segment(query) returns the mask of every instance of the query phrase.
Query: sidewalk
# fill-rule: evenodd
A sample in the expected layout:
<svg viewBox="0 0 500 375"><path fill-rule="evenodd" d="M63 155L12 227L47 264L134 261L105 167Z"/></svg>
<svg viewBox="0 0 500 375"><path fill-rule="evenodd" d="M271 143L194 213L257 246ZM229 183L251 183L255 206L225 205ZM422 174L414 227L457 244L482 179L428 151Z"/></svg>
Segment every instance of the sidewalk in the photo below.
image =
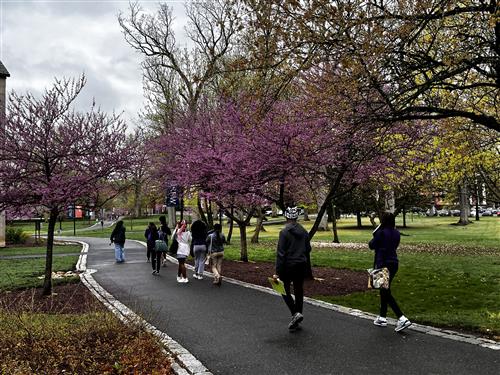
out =
<svg viewBox="0 0 500 375"><path fill-rule="evenodd" d="M159 277L151 275L151 264L145 262L145 248L137 242L126 241L126 264L115 264L112 248L106 239L92 238L81 238L90 245L87 260L87 267L98 271L91 275L100 285L117 299L186 348L214 374L360 374L371 373L400 374L497 374L500 366L500 352L464 342L460 342L426 334L409 329L400 334L395 333L392 327L382 328L374 326L369 320L341 313L309 304L304 305L304 316L303 329L294 333L288 332L289 313L281 297L226 282L220 288L212 286L212 279L197 280L190 277L189 284L177 284L176 279L177 264L171 264L161 269Z"/></svg>

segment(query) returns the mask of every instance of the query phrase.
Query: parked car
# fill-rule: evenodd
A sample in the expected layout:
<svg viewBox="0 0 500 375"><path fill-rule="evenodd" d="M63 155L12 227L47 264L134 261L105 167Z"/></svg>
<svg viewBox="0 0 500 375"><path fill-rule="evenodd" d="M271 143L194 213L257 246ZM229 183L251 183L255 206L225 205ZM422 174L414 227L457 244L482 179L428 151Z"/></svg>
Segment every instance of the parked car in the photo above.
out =
<svg viewBox="0 0 500 375"><path fill-rule="evenodd" d="M444 209L440 210L437 211L438 216L451 216L450 210Z"/></svg>
<svg viewBox="0 0 500 375"><path fill-rule="evenodd" d="M450 210L451 217L452 216L460 216L460 210L456 209L454 209Z"/></svg>
<svg viewBox="0 0 500 375"><path fill-rule="evenodd" d="M482 213L482 216L493 216L493 214L492 209L488 208L489 209L485 209Z"/></svg>

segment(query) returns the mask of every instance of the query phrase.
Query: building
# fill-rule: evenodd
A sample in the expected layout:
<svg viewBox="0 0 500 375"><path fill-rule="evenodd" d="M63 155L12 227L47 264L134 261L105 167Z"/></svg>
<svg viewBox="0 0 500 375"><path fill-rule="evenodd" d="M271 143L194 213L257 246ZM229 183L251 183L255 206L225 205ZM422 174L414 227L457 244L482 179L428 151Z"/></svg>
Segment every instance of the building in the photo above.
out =
<svg viewBox="0 0 500 375"><path fill-rule="evenodd" d="M6 109L6 80L10 75L9 73L0 60L0 118L4 118ZM3 210L0 214L0 249L6 246L5 230L6 228L5 216L5 212Z"/></svg>

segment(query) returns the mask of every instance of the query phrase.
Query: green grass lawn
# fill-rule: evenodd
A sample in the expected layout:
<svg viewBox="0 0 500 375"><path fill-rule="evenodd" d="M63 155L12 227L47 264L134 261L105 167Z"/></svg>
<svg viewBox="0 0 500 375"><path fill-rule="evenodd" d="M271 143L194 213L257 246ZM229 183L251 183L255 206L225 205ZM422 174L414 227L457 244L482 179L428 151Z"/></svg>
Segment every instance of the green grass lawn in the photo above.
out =
<svg viewBox="0 0 500 375"><path fill-rule="evenodd" d="M46 249L44 246L36 247L12 247L0 249L0 256L6 256L29 255L46 255ZM63 254L78 253L82 250L80 245L58 245L53 247L53 254Z"/></svg>
<svg viewBox="0 0 500 375"><path fill-rule="evenodd" d="M24 288L41 287L43 284L43 279L37 279L44 274L45 266L45 258L33 258L31 259L9 259L0 260L0 290L4 291ZM53 271L65 271L74 270L79 256L68 256L64 257L53 257ZM73 278L76 280L53 280L54 286L61 282L75 281L79 278Z"/></svg>

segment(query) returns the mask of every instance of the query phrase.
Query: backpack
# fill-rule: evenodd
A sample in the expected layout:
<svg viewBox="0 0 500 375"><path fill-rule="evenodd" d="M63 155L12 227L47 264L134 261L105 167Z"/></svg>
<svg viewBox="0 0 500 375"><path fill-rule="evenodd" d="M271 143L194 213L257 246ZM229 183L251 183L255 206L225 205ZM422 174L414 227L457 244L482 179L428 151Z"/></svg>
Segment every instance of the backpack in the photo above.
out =
<svg viewBox="0 0 500 375"><path fill-rule="evenodd" d="M158 229L158 232L159 240L164 241L165 241L166 237L165 233L160 229L159 231Z"/></svg>

